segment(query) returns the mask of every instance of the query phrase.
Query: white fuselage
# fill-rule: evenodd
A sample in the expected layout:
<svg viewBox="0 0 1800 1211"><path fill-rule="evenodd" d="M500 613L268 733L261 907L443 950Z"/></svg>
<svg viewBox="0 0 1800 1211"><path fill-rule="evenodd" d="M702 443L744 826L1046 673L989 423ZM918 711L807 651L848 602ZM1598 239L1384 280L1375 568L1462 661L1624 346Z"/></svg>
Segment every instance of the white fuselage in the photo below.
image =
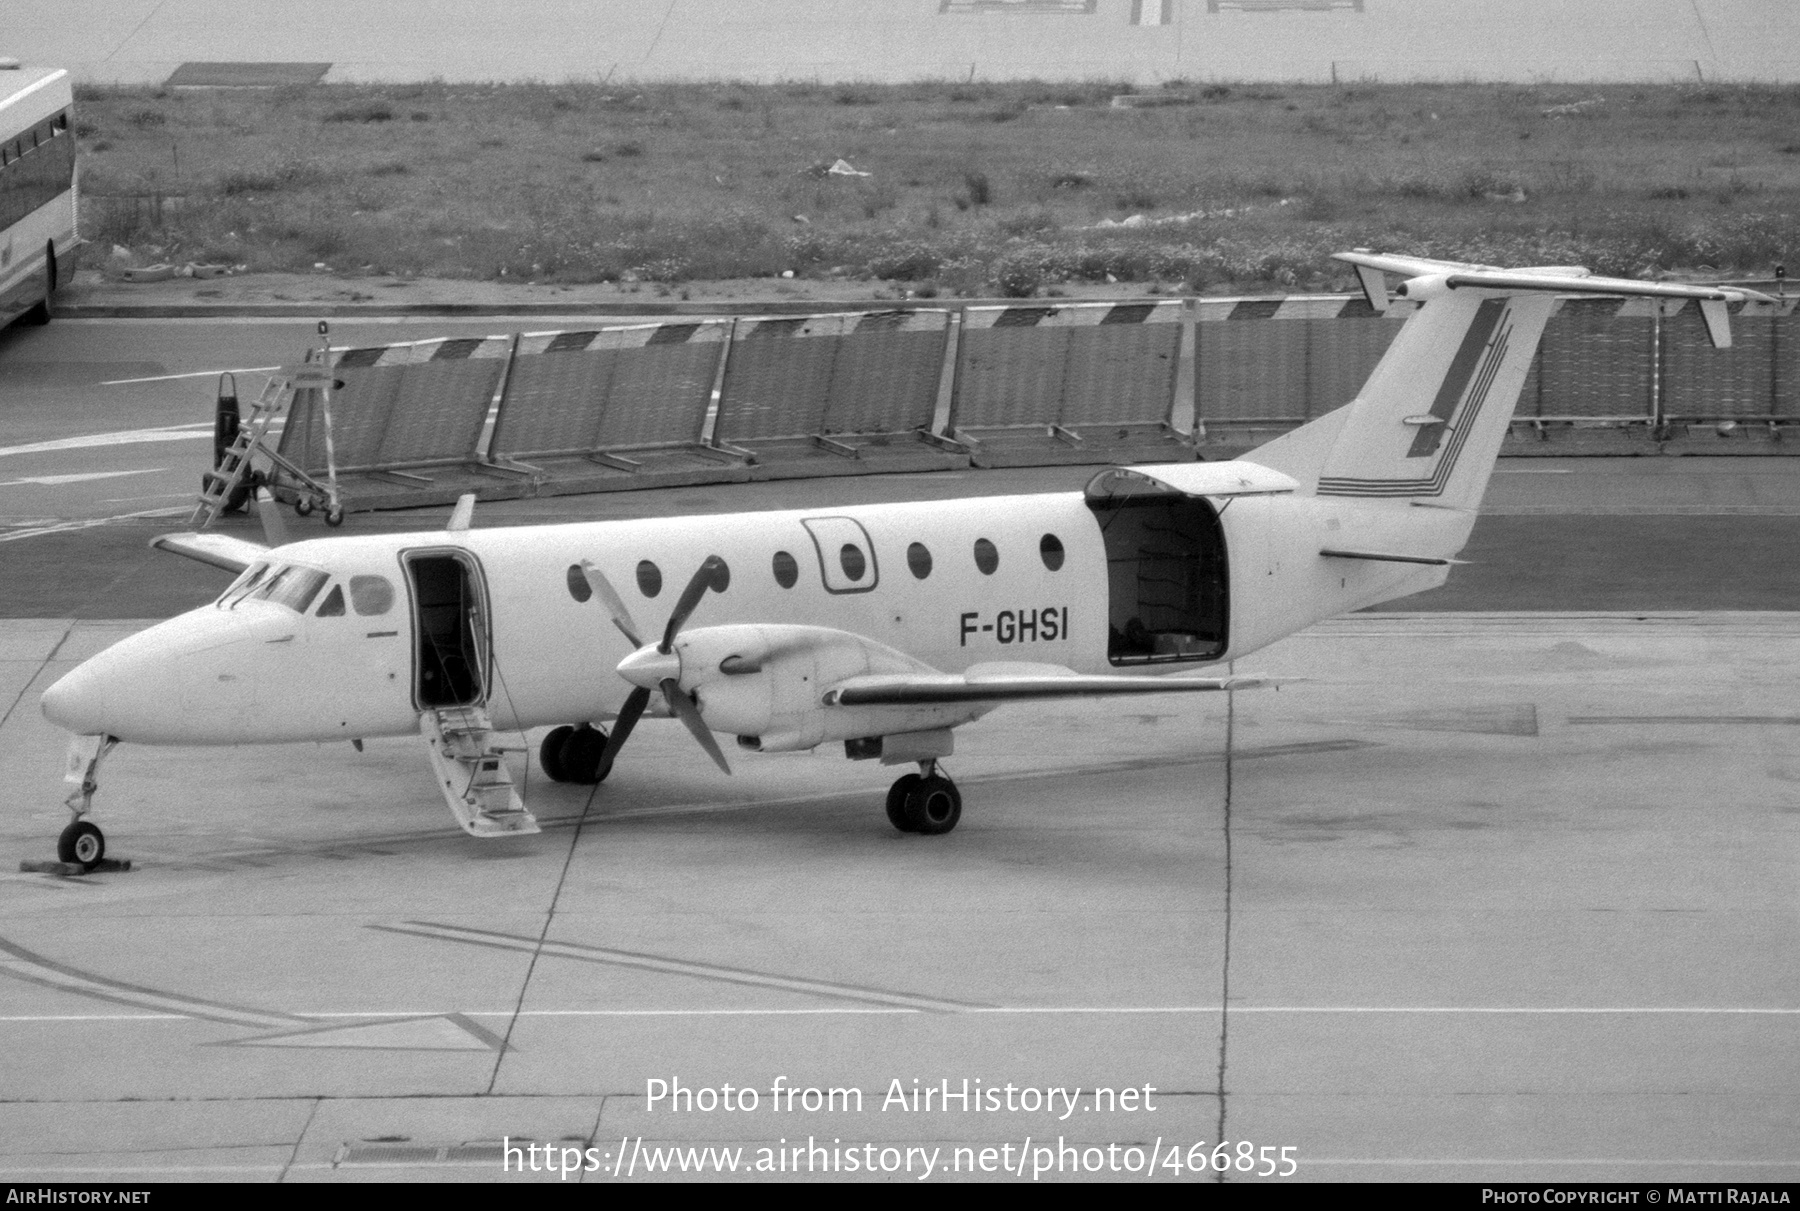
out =
<svg viewBox="0 0 1800 1211"><path fill-rule="evenodd" d="M591 561L617 589L646 644L655 642L690 576L709 555L720 555L731 569L728 588L702 597L687 626L770 623L828 627L871 639L949 673L997 660L1062 666L1080 673L1173 672L1234 659L1324 617L1440 583L1443 569L1323 560L1321 540L1423 520L1400 503L1333 501L1295 494L1215 499L1228 589L1228 641L1203 656L1121 666L1109 659L1109 629L1118 627L1117 601L1109 602L1108 552L1100 521L1081 492L788 511L309 540L271 550L268 562L327 574L301 608L228 591L219 601L144 630L85 663L44 694L44 713L72 731L152 744L224 744L343 739L417 733L422 708L419 584L409 576L409 560L449 553L473 571L465 604L488 712L497 727L520 728L609 718L633 688L616 670L634 648L578 580L581 561ZM382 596L354 590L376 578L392 586L391 602L380 612L358 612ZM1468 529L1466 517L1445 515L1441 546L1459 547ZM327 609L333 590L350 608Z"/></svg>

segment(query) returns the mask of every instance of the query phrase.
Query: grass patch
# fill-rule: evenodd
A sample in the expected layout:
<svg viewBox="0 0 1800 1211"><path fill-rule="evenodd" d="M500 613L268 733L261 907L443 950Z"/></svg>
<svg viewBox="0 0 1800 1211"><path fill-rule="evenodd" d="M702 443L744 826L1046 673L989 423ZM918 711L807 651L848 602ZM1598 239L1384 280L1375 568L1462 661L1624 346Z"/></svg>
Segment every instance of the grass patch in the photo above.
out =
<svg viewBox="0 0 1800 1211"><path fill-rule="evenodd" d="M940 292L1048 293L1070 283L1112 279L1207 289L1349 286L1329 252L1361 245L1505 263L1582 263L1620 274L1709 266L1721 273L1757 273L1800 256L1800 145L1794 142L1800 90L1791 87L1392 85L1268 87L1173 81L1163 91L1193 104L1113 108L1113 95L1146 92L1123 82L1025 83L584 85L326 85L223 95L84 85L77 92L85 194L181 197L109 232L172 259L223 248L255 268L309 270L313 264L454 277L675 282L692 278L843 273L925 284ZM823 172L842 158L870 177Z"/></svg>

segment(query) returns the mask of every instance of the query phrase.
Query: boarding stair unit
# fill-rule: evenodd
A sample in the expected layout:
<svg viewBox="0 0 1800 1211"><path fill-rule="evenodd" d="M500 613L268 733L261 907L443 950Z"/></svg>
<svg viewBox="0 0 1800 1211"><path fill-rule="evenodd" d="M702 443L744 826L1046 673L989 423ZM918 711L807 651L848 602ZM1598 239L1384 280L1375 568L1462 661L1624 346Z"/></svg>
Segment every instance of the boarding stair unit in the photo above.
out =
<svg viewBox="0 0 1800 1211"><path fill-rule="evenodd" d="M420 716L420 729L428 745L431 763L444 799L464 831L478 838L531 835L540 831L538 823L517 794L505 760L505 749L494 743L494 728L483 706L475 705L424 710Z"/></svg>
<svg viewBox="0 0 1800 1211"><path fill-rule="evenodd" d="M268 435L274 421L287 415L295 391L309 387L298 376L315 368L309 364L269 377L260 395L251 403L248 417L243 418L230 445L224 450L215 469L203 477L203 485L189 522L191 529L202 530L256 485L253 458L259 453L278 469L300 482L308 492L306 512L315 504L325 506L328 524L341 524L343 512L331 485L317 480L280 452Z"/></svg>

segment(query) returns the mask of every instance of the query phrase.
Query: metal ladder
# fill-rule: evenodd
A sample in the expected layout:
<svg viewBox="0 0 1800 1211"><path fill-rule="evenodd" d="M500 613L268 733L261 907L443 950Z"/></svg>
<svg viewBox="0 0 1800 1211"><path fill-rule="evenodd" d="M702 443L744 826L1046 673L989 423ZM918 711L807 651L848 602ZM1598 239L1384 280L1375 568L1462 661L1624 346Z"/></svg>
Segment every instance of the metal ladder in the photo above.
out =
<svg viewBox="0 0 1800 1211"><path fill-rule="evenodd" d="M485 710L479 705L428 709L420 714L420 726L442 794L460 826L470 835L483 838L510 835L529 835L540 831L536 820L519 798L504 760L504 750L493 743L493 728Z"/></svg>
<svg viewBox="0 0 1800 1211"><path fill-rule="evenodd" d="M203 487L189 522L191 529L202 529L213 522L226 507L234 492L251 474L252 455L258 449L284 463L264 441L267 431L274 419L284 413L291 397L291 387L287 378L273 377L266 381L262 393L252 402L247 423L241 422L236 437L223 454L219 465L203 478Z"/></svg>

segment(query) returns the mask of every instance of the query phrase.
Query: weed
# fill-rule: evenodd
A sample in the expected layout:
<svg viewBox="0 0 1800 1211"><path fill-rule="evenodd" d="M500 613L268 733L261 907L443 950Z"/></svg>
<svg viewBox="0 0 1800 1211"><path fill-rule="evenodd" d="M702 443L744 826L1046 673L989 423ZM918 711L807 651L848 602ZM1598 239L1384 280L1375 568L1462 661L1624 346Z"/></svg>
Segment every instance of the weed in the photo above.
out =
<svg viewBox="0 0 1800 1211"><path fill-rule="evenodd" d="M582 154L581 161L589 163L601 163L606 161L607 157L605 153L597 150L590 150Z"/></svg>
<svg viewBox="0 0 1800 1211"><path fill-rule="evenodd" d="M1051 189L1070 190L1083 189L1093 185L1093 179L1089 174L1071 172L1058 175L1051 179L1050 184Z"/></svg>
<svg viewBox="0 0 1800 1211"><path fill-rule="evenodd" d="M367 175L377 177L410 175L412 171L411 167L404 161L395 160L381 163L373 166L367 170Z"/></svg>
<svg viewBox="0 0 1800 1211"><path fill-rule="evenodd" d="M90 122L78 120L75 124L75 134L80 138L89 138L99 133L99 127Z"/></svg>
<svg viewBox="0 0 1800 1211"><path fill-rule="evenodd" d="M421 123L430 121L432 116L429 112L416 110L411 112L410 116L410 120L416 123Z"/></svg>
<svg viewBox="0 0 1800 1211"><path fill-rule="evenodd" d="M323 118L323 122L336 124L349 123L370 124L391 121L394 116L392 109L384 104L366 104L341 108L330 111Z"/></svg>
<svg viewBox="0 0 1800 1211"><path fill-rule="evenodd" d="M646 149L644 144L637 140L625 140L612 144L612 154L621 158L639 157L645 154Z"/></svg>
<svg viewBox="0 0 1800 1211"><path fill-rule="evenodd" d="M988 176L981 172L965 173L964 182L969 200L973 205L989 205L992 201L992 189Z"/></svg>
<svg viewBox="0 0 1800 1211"><path fill-rule="evenodd" d="M140 129L145 129L161 127L165 125L167 120L166 115L159 110L148 108L142 108L127 115L126 120L132 125Z"/></svg>

